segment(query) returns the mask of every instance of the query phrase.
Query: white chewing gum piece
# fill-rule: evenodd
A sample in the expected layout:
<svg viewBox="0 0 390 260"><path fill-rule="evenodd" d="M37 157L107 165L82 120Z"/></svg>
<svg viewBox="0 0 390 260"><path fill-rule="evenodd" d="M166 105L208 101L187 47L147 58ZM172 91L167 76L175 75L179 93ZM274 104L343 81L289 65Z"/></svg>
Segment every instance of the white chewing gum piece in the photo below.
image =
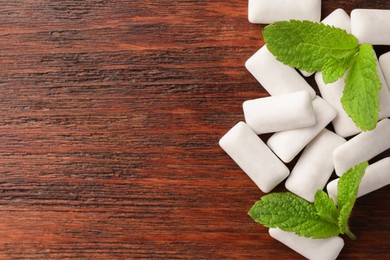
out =
<svg viewBox="0 0 390 260"><path fill-rule="evenodd" d="M303 70L299 70L301 74L305 77L309 77L313 75L315 73L313 72L308 72Z"/></svg>
<svg viewBox="0 0 390 260"><path fill-rule="evenodd" d="M322 73L318 72L315 76L316 82L321 94L322 98L326 100L329 104L337 110L337 116L332 122L336 133L343 137L348 137L360 133L361 131L347 114L343 108L340 100L343 94L345 83L345 75L334 83L327 84L326 85L322 79ZM390 116L390 91L387 84L381 68L378 61L377 68L378 75L382 85L378 95L380 107L380 110L378 116L379 120L386 118Z"/></svg>
<svg viewBox="0 0 390 260"><path fill-rule="evenodd" d="M321 21L321 23L345 30L347 33L351 33L351 21L349 15L342 9L340 8L335 10L325 18ZM315 73L311 73L304 71L300 70L303 76L308 77L314 74Z"/></svg>
<svg viewBox="0 0 390 260"><path fill-rule="evenodd" d="M354 9L351 13L351 27L352 33L359 39L359 43L369 43L373 45L390 45L390 10L366 9Z"/></svg>
<svg viewBox="0 0 390 260"><path fill-rule="evenodd" d="M316 22L320 21L321 11L321 0L297 0L293 1L277 0L249 0L248 9L248 18L249 22L254 23L266 24L278 21L295 19L296 20L307 20Z"/></svg>
<svg viewBox="0 0 390 260"><path fill-rule="evenodd" d="M334 202L336 205L337 203L337 187L339 179L340 178L337 178L328 183L326 187L328 195Z"/></svg>
<svg viewBox="0 0 390 260"><path fill-rule="evenodd" d="M388 157L368 166L359 186L357 197L360 197L379 189L386 186L390 184L390 157ZM329 183L327 186L328 195L333 199L336 204L337 202L337 186L339 178Z"/></svg>
<svg viewBox="0 0 390 260"><path fill-rule="evenodd" d="M288 176L289 170L270 150L265 144L252 130L248 125L243 122L239 122L220 139L219 144L221 147L255 183L262 191L266 193L270 191Z"/></svg>
<svg viewBox="0 0 390 260"><path fill-rule="evenodd" d="M313 107L315 115L317 120L315 125L309 127L278 132L272 135L268 140L267 144L270 148L283 162L287 163L291 161L299 152L303 150L306 145L322 130L334 119L337 113L329 104L320 97L316 97L313 101Z"/></svg>
<svg viewBox="0 0 390 260"><path fill-rule="evenodd" d="M325 18L321 21L323 23L327 25L333 26L344 30L348 33L351 33L351 20L349 16L343 9L339 8L335 10Z"/></svg>
<svg viewBox="0 0 390 260"><path fill-rule="evenodd" d="M369 160L390 148L390 119L384 119L378 123L375 129L371 131L363 132L354 137L336 149L333 154L333 160L335 168L336 173L339 177L343 174L349 169L362 162Z"/></svg>
<svg viewBox="0 0 390 260"><path fill-rule="evenodd" d="M390 117L390 91L383 72L378 59L377 66L377 70L380 81L382 85L378 95L379 100L380 110L378 115L378 119L380 120L385 118Z"/></svg>
<svg viewBox="0 0 390 260"><path fill-rule="evenodd" d="M388 87L390 87L390 52L388 52L386 53L381 55L379 59L379 62L383 73Z"/></svg>
<svg viewBox="0 0 390 260"><path fill-rule="evenodd" d="M312 99L316 96L315 91L295 69L278 61L269 51L265 45L246 61L245 65L247 69L267 91L271 96L286 94L298 91L308 91Z"/></svg>
<svg viewBox="0 0 390 260"><path fill-rule="evenodd" d="M354 135L362 131L355 125L355 124L349 116L348 116L343 108L340 100L343 94L345 83L344 84L345 79L345 75L333 83L325 84L322 78L322 72L318 72L315 76L316 83L320 91L322 98L328 102L337 112L337 116L335 118L332 122L335 132L342 137L346 137Z"/></svg>
<svg viewBox="0 0 390 260"><path fill-rule="evenodd" d="M268 97L245 101L243 104L243 109L246 123L258 134L268 133L312 126L316 123L316 118L314 112L311 98L308 92L304 91L299 91L288 94Z"/></svg>
<svg viewBox="0 0 390 260"><path fill-rule="evenodd" d="M322 190L325 186L331 175L334 169L332 153L337 147L346 142L345 139L326 129L324 129L307 145L297 163L293 169L285 184L285 185L288 190L310 202L314 202L315 193L319 190Z"/></svg>
<svg viewBox="0 0 390 260"><path fill-rule="evenodd" d="M329 238L323 239L316 239L299 236L291 232L287 232L276 228L270 228L269 231L270 236L303 256L308 259L315 260L333 260L337 258L341 251L344 245L344 240L337 236Z"/></svg>

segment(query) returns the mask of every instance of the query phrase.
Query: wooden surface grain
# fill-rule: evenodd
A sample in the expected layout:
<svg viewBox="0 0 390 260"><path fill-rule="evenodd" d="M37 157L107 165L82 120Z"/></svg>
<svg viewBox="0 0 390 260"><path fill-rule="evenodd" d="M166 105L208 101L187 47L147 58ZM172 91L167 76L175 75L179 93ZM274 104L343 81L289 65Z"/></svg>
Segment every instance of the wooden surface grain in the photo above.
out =
<svg viewBox="0 0 390 260"><path fill-rule="evenodd" d="M139 259L302 259L299 255L269 237L266 229L255 224L245 213L263 194L218 146L218 140L228 129L243 118L242 101L268 95L244 68L244 61L263 45L260 25L250 24L247 19L247 1L219 0L212 1L200 0L119 0L113 1L91 0L28 0L8 1L2 0L0 9L0 259L71 259ZM346 244L339 259L390 259L389 191L388 187L359 199L352 216L351 227L358 238L357 242L345 239ZM343 8L348 12L355 8L390 8L389 1L323 1L323 18L336 8ZM276 190L284 190L281 184Z"/></svg>

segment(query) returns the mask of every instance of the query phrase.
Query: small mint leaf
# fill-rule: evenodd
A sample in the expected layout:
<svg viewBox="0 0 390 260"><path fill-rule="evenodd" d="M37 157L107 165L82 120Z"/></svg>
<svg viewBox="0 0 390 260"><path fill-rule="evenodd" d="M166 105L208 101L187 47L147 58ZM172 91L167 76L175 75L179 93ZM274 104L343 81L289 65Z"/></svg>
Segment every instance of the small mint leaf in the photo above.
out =
<svg viewBox="0 0 390 260"><path fill-rule="evenodd" d="M317 213L320 217L333 224L338 225L339 211L336 206L334 202L324 191L320 190L318 190L315 195L315 199L314 203Z"/></svg>
<svg viewBox="0 0 390 260"><path fill-rule="evenodd" d="M322 69L322 75L324 83L326 84L334 82L343 76L355 57L354 53L348 54L350 53L346 53L345 58L340 60L334 59L329 59L324 65Z"/></svg>
<svg viewBox="0 0 390 260"><path fill-rule="evenodd" d="M359 187L362 178L368 165L368 162L363 162L350 169L345 173L341 177L338 183L338 207L340 211L338 222L340 229L340 234L346 234L353 239L355 239L355 237L349 228L348 223L349 218L356 200Z"/></svg>

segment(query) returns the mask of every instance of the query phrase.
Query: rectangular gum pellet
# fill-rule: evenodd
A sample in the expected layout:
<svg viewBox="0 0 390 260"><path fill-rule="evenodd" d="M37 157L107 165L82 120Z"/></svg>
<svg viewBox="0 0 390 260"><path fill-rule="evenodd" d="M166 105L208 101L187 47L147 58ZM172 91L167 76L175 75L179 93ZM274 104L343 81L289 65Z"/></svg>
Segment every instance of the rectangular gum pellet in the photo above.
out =
<svg viewBox="0 0 390 260"><path fill-rule="evenodd" d="M334 169L332 153L337 147L346 142L345 139L326 129L323 129L321 133L312 140L304 150L297 163L293 169L285 184L285 185L288 190L310 202L314 202L315 194L317 190L322 190L325 186L331 175Z"/></svg>
<svg viewBox="0 0 390 260"><path fill-rule="evenodd" d="M360 133L361 131L354 123L350 117L345 112L340 101L341 97L342 97L345 84L345 75L334 83L327 84L326 85L322 79L322 73L318 72L315 76L316 82L321 94L322 98L326 100L329 104L337 110L337 116L332 122L336 133L343 137L348 137ZM380 107L380 111L378 115L379 120L386 118L390 116L390 91L387 84L383 73L378 61L377 70L379 78L381 82L382 86L378 94Z"/></svg>
<svg viewBox="0 0 390 260"><path fill-rule="evenodd" d="M306 91L310 94L311 98L315 98L315 91L295 69L278 61L269 51L265 45L246 61L245 65L247 69L267 91L271 96L286 94L298 91Z"/></svg>
<svg viewBox="0 0 390 260"><path fill-rule="evenodd" d="M321 21L323 23L327 25L333 26L344 30L348 33L351 33L351 20L349 16L343 9L339 8L335 10L325 18Z"/></svg>
<svg viewBox="0 0 390 260"><path fill-rule="evenodd" d="M254 23L266 24L271 23L277 21L294 19L299 20L320 21L321 11L321 0L296 0L292 1L280 0L249 0L248 11L248 18L249 22Z"/></svg>
<svg viewBox="0 0 390 260"><path fill-rule="evenodd" d="M321 21L321 23L345 30L347 33L351 33L351 23L349 15L342 9L340 8L335 10L325 18ZM302 75L306 77L313 75L313 73L306 72L301 70Z"/></svg>
<svg viewBox="0 0 390 260"><path fill-rule="evenodd" d="M390 87L390 52L388 52L380 56L379 61L380 65L387 83L387 86Z"/></svg>
<svg viewBox="0 0 390 260"><path fill-rule="evenodd" d="M322 98L326 100L337 112L337 116L335 118L332 122L335 132L342 137L346 137L357 134L361 131L355 124L352 120L346 113L343 108L340 100L343 94L345 83L344 84L345 79L345 75L341 78L334 82L333 83L325 84L322 78L322 73L318 72L315 76L316 82L321 94Z"/></svg>
<svg viewBox="0 0 390 260"><path fill-rule="evenodd" d="M366 9L356 9L351 12L351 27L352 33L358 38L360 43L369 43L373 45L390 45L390 10Z"/></svg>
<svg viewBox="0 0 390 260"><path fill-rule="evenodd" d="M324 239L316 239L299 236L291 232L287 232L276 228L270 228L269 231L270 236L303 256L308 259L323 260L335 260L338 256L344 246L344 240L337 236Z"/></svg>
<svg viewBox="0 0 390 260"><path fill-rule="evenodd" d="M390 148L390 119L384 119L378 123L375 129L371 131L363 132L354 137L347 142L340 146L334 151L333 156L333 160L335 168L336 173L339 177L349 169L362 162L369 160Z"/></svg>
<svg viewBox="0 0 390 260"><path fill-rule="evenodd" d="M315 124L316 120L312 104L312 100L308 92L304 91L299 91L288 94L268 97L245 101L243 104L243 109L246 123L254 130L256 134L275 132L311 126Z"/></svg>
<svg viewBox="0 0 390 260"><path fill-rule="evenodd" d="M313 101L313 108L317 119L316 124L310 127L303 128L284 131L273 134L268 140L267 144L270 148L283 162L288 163L321 131L333 120L336 115L336 111L325 101L321 97L316 97Z"/></svg>
<svg viewBox="0 0 390 260"><path fill-rule="evenodd" d="M222 148L238 165L255 183L262 191L266 193L270 191L288 176L289 170L270 150L265 144L251 129L248 125L243 122L239 122L220 139L219 144Z"/></svg>
<svg viewBox="0 0 390 260"><path fill-rule="evenodd" d="M358 192L357 197L360 197L379 189L385 186L390 184L390 157L388 157L368 166L364 175L361 181ZM337 203L337 186L339 178L329 183L327 186L328 195Z"/></svg>

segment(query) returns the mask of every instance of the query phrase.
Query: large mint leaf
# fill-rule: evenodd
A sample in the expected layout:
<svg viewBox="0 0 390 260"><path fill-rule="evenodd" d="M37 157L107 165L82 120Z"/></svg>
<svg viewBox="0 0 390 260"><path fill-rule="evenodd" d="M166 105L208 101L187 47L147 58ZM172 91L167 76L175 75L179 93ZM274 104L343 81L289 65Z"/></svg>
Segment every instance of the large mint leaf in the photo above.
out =
<svg viewBox="0 0 390 260"><path fill-rule="evenodd" d="M351 68L347 74L345 81L345 86L341 102L345 111L352 119L357 126L364 131L369 130L373 130L376 126L378 120L379 106L379 100L378 95L381 85L377 71L377 60L373 48L370 44L360 44L360 50L353 63Z"/></svg>
<svg viewBox="0 0 390 260"><path fill-rule="evenodd" d="M314 205L299 197L291 193L272 193L261 198L261 200L255 203L250 210L248 214L257 222L262 224L267 227L274 228L279 228L285 231L293 232L301 236L316 238L325 238L335 236L339 234L339 230L338 226L325 220L318 216Z"/></svg>
<svg viewBox="0 0 390 260"><path fill-rule="evenodd" d="M264 39L270 52L281 62L308 72L323 71L323 78L325 83L330 83L335 81L343 75L350 65L359 49L357 38L343 30L320 23L305 21L290 20L292 21L284 21L276 22L265 27L263 33Z"/></svg>

